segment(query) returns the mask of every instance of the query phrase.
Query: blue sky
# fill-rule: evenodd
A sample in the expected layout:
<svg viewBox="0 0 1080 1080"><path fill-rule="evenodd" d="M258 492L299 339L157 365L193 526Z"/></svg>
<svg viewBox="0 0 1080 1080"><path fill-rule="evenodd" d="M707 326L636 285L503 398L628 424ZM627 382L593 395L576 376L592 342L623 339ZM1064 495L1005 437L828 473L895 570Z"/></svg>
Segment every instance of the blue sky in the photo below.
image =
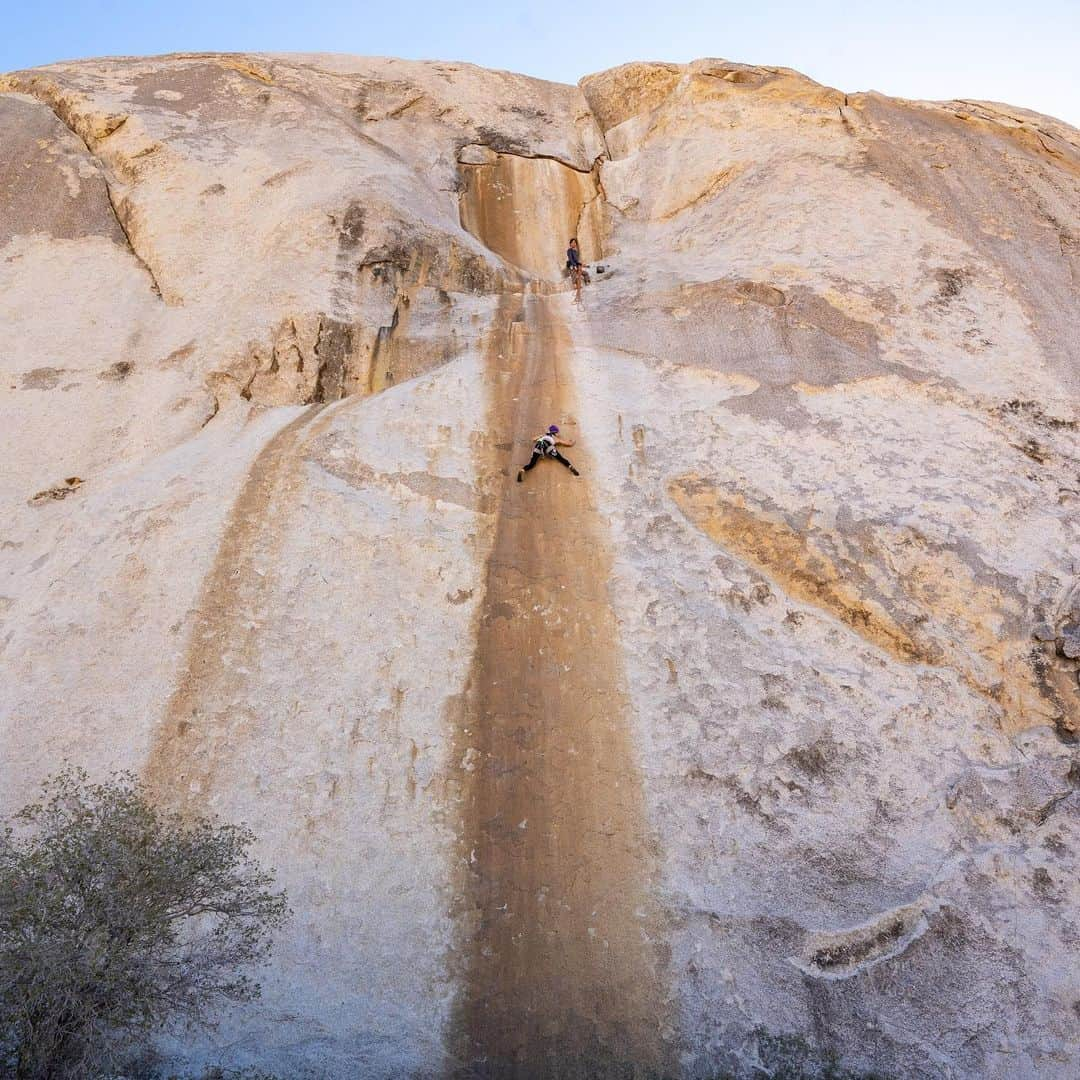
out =
<svg viewBox="0 0 1080 1080"><path fill-rule="evenodd" d="M54 0L48 3L6 0L0 49L0 71L78 57L196 50L245 51L325 51L470 61L567 82L632 59L686 60L704 56L793 67L847 92L872 89L900 96L926 98L972 97L1003 101L1049 113L1080 127L1080 0L1030 0L1025 4L995 0L894 0L890 2L758 0L729 2L564 0L545 3L477 2L298 0L144 0Z"/></svg>

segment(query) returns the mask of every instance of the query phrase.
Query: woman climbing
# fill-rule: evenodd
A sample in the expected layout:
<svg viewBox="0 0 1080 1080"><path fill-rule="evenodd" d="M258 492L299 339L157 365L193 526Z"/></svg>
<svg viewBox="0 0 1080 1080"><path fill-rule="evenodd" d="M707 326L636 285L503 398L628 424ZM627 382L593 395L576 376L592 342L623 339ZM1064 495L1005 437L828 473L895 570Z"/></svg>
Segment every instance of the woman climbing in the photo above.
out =
<svg viewBox="0 0 1080 1080"><path fill-rule="evenodd" d="M559 452L558 447L570 447L574 445L574 440L565 441L558 438L559 432L558 426L553 424L549 426L546 432L535 440L531 460L517 472L517 482L523 482L525 472L531 470L543 456L549 457L559 462L569 469L572 475L579 476L578 470Z"/></svg>

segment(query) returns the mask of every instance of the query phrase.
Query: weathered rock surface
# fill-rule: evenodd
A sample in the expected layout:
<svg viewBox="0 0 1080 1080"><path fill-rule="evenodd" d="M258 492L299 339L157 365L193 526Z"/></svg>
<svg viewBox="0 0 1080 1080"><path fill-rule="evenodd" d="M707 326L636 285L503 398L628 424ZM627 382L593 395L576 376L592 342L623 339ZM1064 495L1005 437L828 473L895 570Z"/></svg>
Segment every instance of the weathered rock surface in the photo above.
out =
<svg viewBox="0 0 1080 1080"><path fill-rule="evenodd" d="M0 537L2 809L17 806L61 761L140 771L169 804L250 822L297 910L255 1007L225 1018L212 1040L171 1048L180 1063L254 1063L293 1076L752 1076L828 1062L899 1077L1061 1077L1080 1071L1075 1028L1080 1007L1080 525L1080 133L1054 120L1001 104L908 102L830 90L788 70L726 63L630 64L567 87L462 65L326 56L185 55L56 65L0 79L0 423L5 434ZM580 480L548 462L514 483L537 429L554 420L571 433ZM559 279L569 235L609 267L573 306Z"/></svg>

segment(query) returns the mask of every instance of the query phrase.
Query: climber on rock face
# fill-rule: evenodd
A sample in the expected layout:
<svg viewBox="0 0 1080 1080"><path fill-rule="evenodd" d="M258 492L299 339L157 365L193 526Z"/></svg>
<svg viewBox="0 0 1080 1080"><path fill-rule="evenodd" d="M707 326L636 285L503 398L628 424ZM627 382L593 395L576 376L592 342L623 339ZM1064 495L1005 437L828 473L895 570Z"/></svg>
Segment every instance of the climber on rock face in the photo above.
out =
<svg viewBox="0 0 1080 1080"><path fill-rule="evenodd" d="M578 242L576 238L569 239L569 246L567 250L567 269L572 271L582 267Z"/></svg>
<svg viewBox="0 0 1080 1080"><path fill-rule="evenodd" d="M578 300L580 297L582 283L588 283L588 276L582 263L577 238L570 238L567 253L566 268L572 280Z"/></svg>
<svg viewBox="0 0 1080 1080"><path fill-rule="evenodd" d="M559 430L558 425L550 425L546 432L537 438L534 443L532 456L530 462L518 470L517 479L519 483L523 481L525 472L531 470L543 456L549 457L561 463L575 476L580 475L577 469L559 452L558 447L570 447L574 445L574 440L565 441L558 438Z"/></svg>

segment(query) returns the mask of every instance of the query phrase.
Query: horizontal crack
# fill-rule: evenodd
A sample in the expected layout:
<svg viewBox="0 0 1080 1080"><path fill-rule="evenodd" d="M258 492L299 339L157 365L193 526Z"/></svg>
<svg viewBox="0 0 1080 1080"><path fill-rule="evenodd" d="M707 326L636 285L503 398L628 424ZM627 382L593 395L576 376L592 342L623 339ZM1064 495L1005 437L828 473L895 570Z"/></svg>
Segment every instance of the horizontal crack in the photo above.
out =
<svg viewBox="0 0 1080 1080"><path fill-rule="evenodd" d="M573 171L587 175L592 173L595 166L583 167L572 163L557 155L518 151L504 150L485 142L476 142L465 145L484 146L500 156L509 157L515 157L532 160L551 160ZM464 164L474 168L486 167L482 164L464 163L459 161L459 164Z"/></svg>

